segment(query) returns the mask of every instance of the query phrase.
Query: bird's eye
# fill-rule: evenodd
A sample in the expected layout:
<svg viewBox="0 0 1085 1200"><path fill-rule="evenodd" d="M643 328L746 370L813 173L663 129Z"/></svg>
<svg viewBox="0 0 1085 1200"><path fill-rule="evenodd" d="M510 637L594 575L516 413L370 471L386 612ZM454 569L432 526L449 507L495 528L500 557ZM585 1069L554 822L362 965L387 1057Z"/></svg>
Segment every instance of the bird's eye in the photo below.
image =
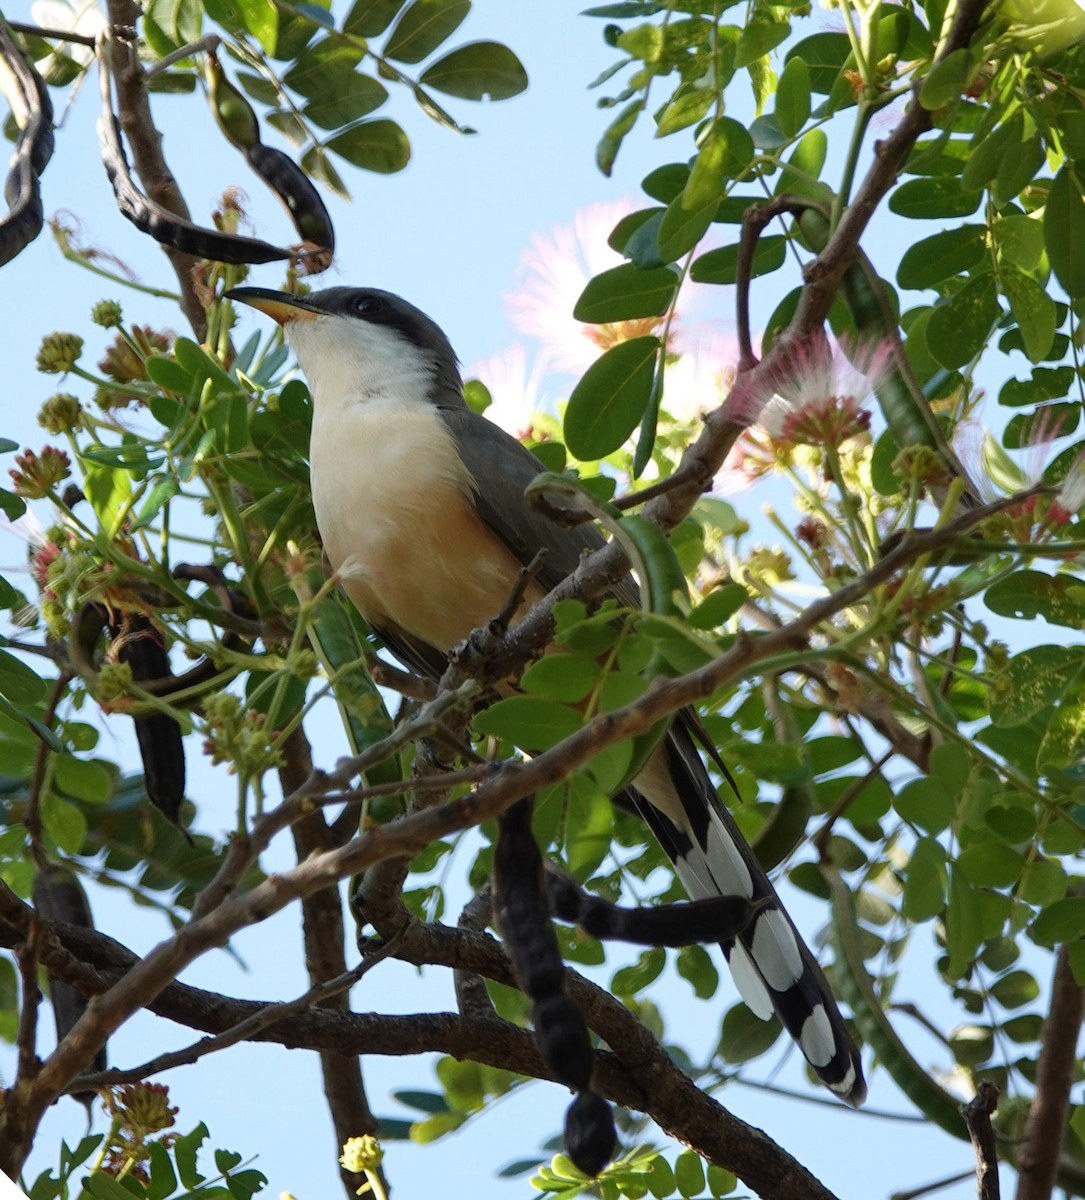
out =
<svg viewBox="0 0 1085 1200"><path fill-rule="evenodd" d="M378 300L372 296L360 295L355 298L352 303L352 307L355 314L362 316L369 315L379 310L380 304Z"/></svg>

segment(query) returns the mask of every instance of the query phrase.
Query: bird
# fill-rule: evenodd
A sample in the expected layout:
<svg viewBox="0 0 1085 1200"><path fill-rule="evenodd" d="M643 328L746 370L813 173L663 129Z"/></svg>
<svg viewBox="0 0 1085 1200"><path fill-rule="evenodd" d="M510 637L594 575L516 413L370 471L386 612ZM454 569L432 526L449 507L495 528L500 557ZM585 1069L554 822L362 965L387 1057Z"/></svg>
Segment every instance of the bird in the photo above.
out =
<svg viewBox="0 0 1085 1200"><path fill-rule="evenodd" d="M408 301L378 288L336 286L302 296L247 285L227 291L226 298L256 309L278 323L309 385L313 405L310 456L312 498L323 548L343 590L388 649L406 665L433 680L441 678L449 651L505 608L522 568L547 551L523 598L523 613L576 569L583 556L606 544L594 526L559 527L528 505L523 492L546 467L518 440L467 406L457 355L439 325ZM720 940L738 991L749 1008L764 1021L776 1014L819 1079L841 1099L858 1108L867 1095L861 1060L824 975L717 791L698 748L696 716L686 709L676 714L663 741L619 799L635 809L661 844L691 900L738 895L758 906L744 933Z"/></svg>

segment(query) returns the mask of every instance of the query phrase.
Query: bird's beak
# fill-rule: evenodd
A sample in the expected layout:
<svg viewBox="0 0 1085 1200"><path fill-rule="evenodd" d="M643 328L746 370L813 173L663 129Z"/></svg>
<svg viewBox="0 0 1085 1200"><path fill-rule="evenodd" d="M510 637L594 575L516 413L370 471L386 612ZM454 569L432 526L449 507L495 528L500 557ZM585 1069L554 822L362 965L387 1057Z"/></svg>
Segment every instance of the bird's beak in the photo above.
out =
<svg viewBox="0 0 1085 1200"><path fill-rule="evenodd" d="M250 306L270 317L281 325L300 320L312 320L319 314L319 310L310 305L305 298L269 289L253 287L238 287L225 292L225 298Z"/></svg>

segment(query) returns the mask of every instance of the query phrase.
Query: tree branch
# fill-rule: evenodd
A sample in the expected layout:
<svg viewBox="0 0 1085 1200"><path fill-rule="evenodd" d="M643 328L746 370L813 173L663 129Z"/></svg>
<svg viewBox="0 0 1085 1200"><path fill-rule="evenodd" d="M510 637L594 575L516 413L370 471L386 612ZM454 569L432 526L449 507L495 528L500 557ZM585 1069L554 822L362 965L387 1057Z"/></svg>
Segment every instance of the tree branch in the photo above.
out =
<svg viewBox="0 0 1085 1200"><path fill-rule="evenodd" d="M1016 1164L1019 1175L1016 1200L1050 1200L1055 1184L1060 1154L1066 1131L1071 1086L1077 1063L1077 1048L1085 1007L1085 988L1078 984L1071 970L1067 945L1060 945L1056 956L1050 1003L1036 1069L1035 1089L1023 1139L1018 1151Z"/></svg>
<svg viewBox="0 0 1085 1200"><path fill-rule="evenodd" d="M343 911L338 885L312 893L301 901L306 970L314 989L331 979L342 978L346 970ZM378 1125L367 1098L359 1059L325 1052L320 1054L324 1092L334 1129L336 1155L350 1137L377 1133ZM286 796L300 789L313 774L311 747L301 725L283 743L284 764L278 771L283 792ZM335 843L322 811L316 809L290 826L299 864L311 855L330 849ZM316 1002L322 1007L349 1012L349 988L332 992ZM361 1174L348 1171L340 1165L340 1174L348 1200L352 1200L366 1180Z"/></svg>
<svg viewBox="0 0 1085 1200"><path fill-rule="evenodd" d="M112 38L110 46L110 56L120 125L128 140L135 168L149 197L182 218L189 219L190 212L178 185L164 158L161 135L155 127L136 46L119 38ZM179 282L181 307L199 342L205 339L207 332L206 314L195 290L192 273L199 261L191 255L171 248L164 248ZM108 17L112 28L134 27L141 15L140 6L133 0L107 0Z"/></svg>
<svg viewBox="0 0 1085 1200"><path fill-rule="evenodd" d="M643 1111L668 1132L714 1162L736 1173L765 1200L835 1200L831 1192L765 1134L741 1121L698 1088L671 1060L664 1049L627 1009L606 992L570 970L569 989L591 1025L618 1052L597 1051L593 1086L617 1103ZM444 1013L400 1016L348 1013L315 1007L265 1026L267 1003L239 1000L171 981L147 1007L158 1015L216 1035L253 1019L260 1022L251 1040L351 1056L362 1054L409 1055L435 1051L541 1079L552 1078L531 1034L495 1016L467 1017ZM109 975L119 969L134 973L142 965L137 957L109 936L76 926L56 925L42 940L42 962L55 974L92 995L109 986ZM512 971L499 943L490 936L446 927L414 925L393 950L396 958L419 965L459 966L515 987ZM1 944L32 918L30 908L0 888L0 912L15 928L0 934ZM83 1077L71 1086L81 1089L113 1077L108 1072L102 1077Z"/></svg>

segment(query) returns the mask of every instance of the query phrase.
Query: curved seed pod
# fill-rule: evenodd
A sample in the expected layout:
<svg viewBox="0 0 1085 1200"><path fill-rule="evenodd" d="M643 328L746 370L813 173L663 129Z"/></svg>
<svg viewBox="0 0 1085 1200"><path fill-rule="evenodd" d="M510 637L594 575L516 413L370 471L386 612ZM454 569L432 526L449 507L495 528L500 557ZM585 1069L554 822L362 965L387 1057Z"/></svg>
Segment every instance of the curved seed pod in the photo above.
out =
<svg viewBox="0 0 1085 1200"><path fill-rule="evenodd" d="M564 1137L567 1155L581 1171L592 1176L596 1176L613 1157L617 1139L611 1108L607 1101L593 1092L585 1090L579 1093L566 1111Z"/></svg>
<svg viewBox="0 0 1085 1200"><path fill-rule="evenodd" d="M289 156L279 149L258 143L246 150L246 158L252 168L276 193L289 211L300 236L330 254L334 250L335 236L331 218L318 191L304 172Z"/></svg>
<svg viewBox="0 0 1085 1200"><path fill-rule="evenodd" d="M208 49L205 55L205 74L214 117L222 132L231 143L243 151L260 143L259 123L256 113L245 97L232 83L223 71L216 54Z"/></svg>
<svg viewBox="0 0 1085 1200"><path fill-rule="evenodd" d="M499 833L494 858L494 911L518 984L534 1003L533 1014L536 1039L544 1059L559 1081L579 1093L566 1113L565 1140L567 1156L586 1174L597 1175L613 1155L616 1133L610 1104L589 1090L593 1065L590 1035L582 1014L564 989L564 965L549 916L543 861L531 828L532 798L528 797L514 804L499 819Z"/></svg>
<svg viewBox="0 0 1085 1200"><path fill-rule="evenodd" d="M187 837L187 833L180 821L180 811L185 795L186 768L181 728L177 721L167 713L156 712L132 717L143 764L145 789L152 804ZM148 618L136 613L125 613L119 624L110 623L110 633L117 659L130 667L134 682L170 679L172 675L169 658L158 632Z"/></svg>
<svg viewBox="0 0 1085 1200"><path fill-rule="evenodd" d="M262 144L257 114L242 93L227 77L216 55L208 51L205 60L205 73L214 117L226 138L243 153L252 169L279 197L290 214L299 235L326 253L319 257L322 269L329 265L335 242L334 231L330 216L317 190L302 169L284 151Z"/></svg>
<svg viewBox="0 0 1085 1200"><path fill-rule="evenodd" d="M103 41L98 48L101 107L97 128L102 159L121 213L141 230L160 243L197 257L236 265L287 260L300 256L291 250L277 247L258 239L248 238L197 225L176 215L145 196L133 182L122 141L119 123L113 113L108 62Z"/></svg>
<svg viewBox="0 0 1085 1200"><path fill-rule="evenodd" d="M57 922L93 929L94 925L86 896L76 876L68 869L56 864L50 864L37 871L32 890L32 901L40 917L51 924ZM58 1043L66 1036L86 1010L89 1001L68 984L49 974L48 978ZM104 1044L87 1067L88 1071L99 1072L107 1069L107 1052ZM97 1093L92 1091L71 1094L89 1108Z"/></svg>
<svg viewBox="0 0 1085 1200"><path fill-rule="evenodd" d="M639 945L677 947L697 945L723 938L736 938L744 932L758 913L770 905L766 899L751 900L740 896L724 896L641 909L624 908L587 893L565 874L548 865L546 871L546 881L551 911L559 920L572 922L598 940L616 940Z"/></svg>
<svg viewBox="0 0 1085 1200"><path fill-rule="evenodd" d="M0 16L0 87L8 101L20 129L5 185L5 196L10 210L0 221L0 266L11 260L39 235L43 224L43 211L40 192L39 177L49 162L53 149L52 108L47 90L34 68L21 54L6 24Z"/></svg>
<svg viewBox="0 0 1085 1200"><path fill-rule="evenodd" d="M139 613L123 613L114 619L104 605L88 603L73 618L69 645L73 660L81 674L92 676L95 650L103 632L107 630L117 659L130 667L133 681L148 685L144 689L152 694L166 696L191 682L190 677L195 673L205 674L214 665L202 662L179 679L173 677L167 653L158 632L148 618ZM181 727L169 713L152 712L132 716L144 770L145 789L152 804L189 839L189 834L179 820L185 790L185 762Z"/></svg>

